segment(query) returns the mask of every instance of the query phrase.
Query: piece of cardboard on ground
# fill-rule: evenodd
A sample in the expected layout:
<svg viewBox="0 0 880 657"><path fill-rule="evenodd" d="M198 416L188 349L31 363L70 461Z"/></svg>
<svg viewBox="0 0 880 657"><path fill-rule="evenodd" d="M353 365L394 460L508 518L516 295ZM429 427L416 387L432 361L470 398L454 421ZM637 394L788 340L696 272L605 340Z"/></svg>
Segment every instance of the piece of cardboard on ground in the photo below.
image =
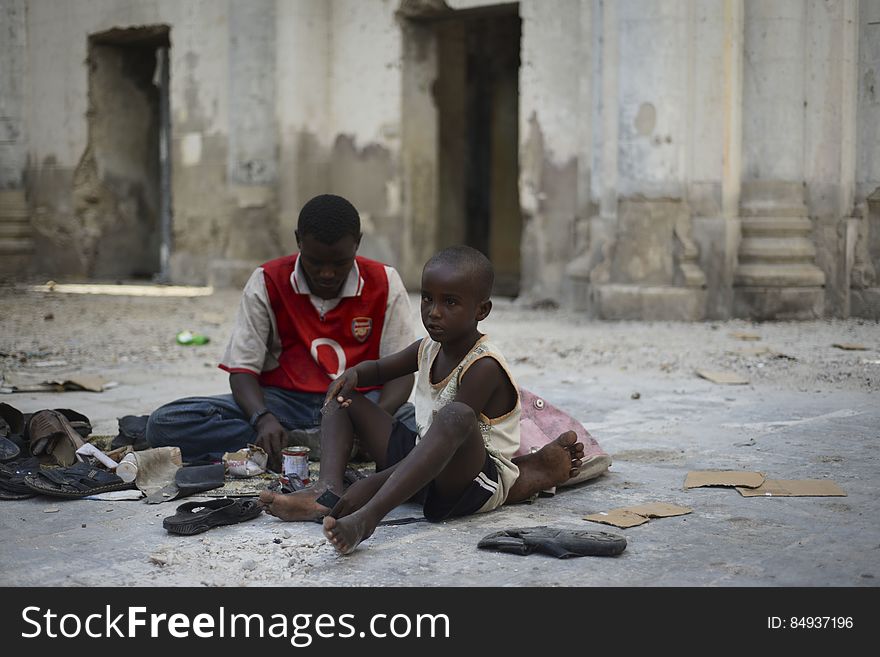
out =
<svg viewBox="0 0 880 657"><path fill-rule="evenodd" d="M80 391L101 392L114 386L115 382L109 382L100 376L92 375L78 375L51 380L37 379L26 375L9 373L5 375L1 390L10 393L33 392L53 392Z"/></svg>
<svg viewBox="0 0 880 657"><path fill-rule="evenodd" d="M828 480L776 480L766 479L762 485L756 488L737 487L737 491L744 497L786 497L805 496L809 497L816 496L847 496L846 492L841 489L835 482Z"/></svg>
<svg viewBox="0 0 880 657"><path fill-rule="evenodd" d="M697 370L696 372L697 376L708 380L714 383L728 385L743 385L749 383L749 379L743 377L737 373L724 371L719 371Z"/></svg>
<svg viewBox="0 0 880 657"><path fill-rule="evenodd" d="M687 474L685 485L685 489L716 486L730 487L757 488L765 482L765 477L762 473L750 471L720 470L706 470L704 471L692 471Z"/></svg>
<svg viewBox="0 0 880 657"><path fill-rule="evenodd" d="M850 343L833 343L832 346L836 348L844 350L863 351L867 351L868 347L860 344Z"/></svg>
<svg viewBox="0 0 880 657"><path fill-rule="evenodd" d="M626 528L640 525L646 523L652 518L672 517L691 513L693 509L662 502L655 502L647 504L615 509L607 512L601 512L584 516L585 520L611 525L621 528Z"/></svg>

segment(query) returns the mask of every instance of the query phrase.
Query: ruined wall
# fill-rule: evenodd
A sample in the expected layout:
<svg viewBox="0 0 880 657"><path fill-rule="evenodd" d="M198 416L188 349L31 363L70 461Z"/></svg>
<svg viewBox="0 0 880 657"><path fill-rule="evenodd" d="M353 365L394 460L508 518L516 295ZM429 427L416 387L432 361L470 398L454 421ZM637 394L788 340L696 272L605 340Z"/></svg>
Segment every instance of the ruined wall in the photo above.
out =
<svg viewBox="0 0 880 657"><path fill-rule="evenodd" d="M521 282L521 295L525 302L559 301L562 293L565 264L575 256L575 223L578 212L578 177L589 164L589 153L584 151L584 143L578 137L589 117L581 103L582 68L590 61L578 56L590 40L582 30L582 3L577 0L562 0L551 3L528 0L520 3L520 14L523 20L522 31L520 81L520 203L523 215Z"/></svg>
<svg viewBox="0 0 880 657"><path fill-rule="evenodd" d="M89 36L113 29L163 24L171 26L171 113L173 129L172 173L174 228L171 267L173 279L182 282L206 282L208 261L222 254L233 212L227 185L228 111L228 53L227 4L208 0L180 3L170 0L151 0L124 4L110 0L94 0L60 3L49 0L28 1L29 104L32 137L29 141L28 193L38 243L36 268L45 274L87 275L94 265L87 242L102 239L87 228L88 216L77 209L75 171L87 159L89 90L87 65Z"/></svg>
<svg viewBox="0 0 880 657"><path fill-rule="evenodd" d="M402 42L401 29L395 17L400 2L393 0L365 3L358 0L334 0L331 8L330 97L330 135L331 143L329 190L350 199L360 211L364 236L359 253L399 267L402 263L402 252L409 247L401 239L402 231L400 150L401 146L401 72Z"/></svg>
<svg viewBox="0 0 880 657"><path fill-rule="evenodd" d="M21 188L26 162L27 154L26 141L26 123L25 84L27 69L27 57L26 4L25 0L3 0L0 4L0 91L0 164L0 190Z"/></svg>
<svg viewBox="0 0 880 657"><path fill-rule="evenodd" d="M858 30L858 54L856 146L856 215L859 220L848 236L851 247L852 269L850 276L851 292L851 314L865 317L880 317L880 2L859 2Z"/></svg>
<svg viewBox="0 0 880 657"><path fill-rule="evenodd" d="M301 0L296 2L278 2L276 10L278 29L276 40L276 79L277 119L279 130L279 166L278 187L280 240L286 252L296 249L294 233L300 208L311 196L326 192L329 186L330 117L330 14L332 3L321 0Z"/></svg>

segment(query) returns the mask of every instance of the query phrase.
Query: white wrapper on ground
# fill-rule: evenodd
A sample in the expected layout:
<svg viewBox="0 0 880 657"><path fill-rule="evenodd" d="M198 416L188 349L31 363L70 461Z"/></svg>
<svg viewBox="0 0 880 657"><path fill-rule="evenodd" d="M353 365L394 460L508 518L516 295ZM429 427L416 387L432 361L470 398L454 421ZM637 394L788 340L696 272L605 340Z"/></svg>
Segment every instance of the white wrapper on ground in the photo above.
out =
<svg viewBox="0 0 880 657"><path fill-rule="evenodd" d="M249 444L246 448L230 453L228 452L223 455L222 460L226 468L227 474L234 477L250 477L264 473L268 462L268 456L263 449L255 445Z"/></svg>

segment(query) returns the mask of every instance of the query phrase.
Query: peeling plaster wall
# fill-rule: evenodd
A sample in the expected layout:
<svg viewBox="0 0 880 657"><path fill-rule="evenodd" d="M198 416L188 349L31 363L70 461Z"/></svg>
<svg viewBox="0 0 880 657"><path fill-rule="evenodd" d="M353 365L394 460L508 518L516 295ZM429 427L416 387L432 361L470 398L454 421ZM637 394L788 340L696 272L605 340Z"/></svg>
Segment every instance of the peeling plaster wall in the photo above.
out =
<svg viewBox="0 0 880 657"><path fill-rule="evenodd" d="M42 273L86 275L90 265L79 257L84 229L75 214L73 204L73 174L87 148L88 71L86 65L89 35L117 28L164 24L171 26L171 87L173 218L172 279L181 282L205 282L209 260L221 256L233 211L226 179L228 130L228 30L227 3L203 0L182 3L174 0L146 0L125 4L112 0L82 0L75 2L32 0L28 3L28 35L29 83L27 103L31 118L28 177L30 197Z"/></svg>
<svg viewBox="0 0 880 657"><path fill-rule="evenodd" d="M856 197L862 200L874 192L880 185L880 2L868 0L861 0L859 4L858 71L858 108L857 139L858 149L856 173Z"/></svg>
<svg viewBox="0 0 880 657"><path fill-rule="evenodd" d="M331 146L328 190L349 198L360 211L364 236L359 253L396 266L401 266L404 246L400 239L402 232L400 150L402 87L402 35L395 16L399 3L394 0L382 0L366 3L359 0L333 0L330 11L330 126Z"/></svg>
<svg viewBox="0 0 880 657"><path fill-rule="evenodd" d="M854 198L856 153L855 139L858 18L853 0L838 0L831 2L811 0L806 3L805 29L806 47L805 69L808 82L805 89L804 179L808 212L814 224L814 237L817 251L816 262L826 276L826 312L834 316L848 315L847 302L850 275L846 267L847 218L852 215Z"/></svg>
<svg viewBox="0 0 880 657"><path fill-rule="evenodd" d="M0 4L0 190L21 188L27 159L25 90L27 69L27 58L26 5L25 0L3 0Z"/></svg>
<svg viewBox="0 0 880 657"><path fill-rule="evenodd" d="M330 137L330 50L331 46L330 17L332 3L325 0L278 0L276 11L278 30L276 41L276 112L279 129L279 174L278 187L280 239L286 253L296 249L294 234L300 208L311 196L326 192L329 187L329 152L332 141Z"/></svg>
<svg viewBox="0 0 880 657"><path fill-rule="evenodd" d="M579 89L582 62L571 53L578 53L582 36L579 27L581 23L581 3L576 0L560 0L551 3L527 0L520 3L522 30L520 81L520 203L523 215L521 295L527 300L559 299L562 293L565 265L574 255L575 220L578 208L578 160L587 166L588 157L579 153L578 138L580 117L579 96L571 91Z"/></svg>
<svg viewBox="0 0 880 657"><path fill-rule="evenodd" d="M743 180L754 180L802 182L804 173L803 146L805 112L804 107L805 4L800 0L776 0L772 2L745 2L745 70L743 96Z"/></svg>

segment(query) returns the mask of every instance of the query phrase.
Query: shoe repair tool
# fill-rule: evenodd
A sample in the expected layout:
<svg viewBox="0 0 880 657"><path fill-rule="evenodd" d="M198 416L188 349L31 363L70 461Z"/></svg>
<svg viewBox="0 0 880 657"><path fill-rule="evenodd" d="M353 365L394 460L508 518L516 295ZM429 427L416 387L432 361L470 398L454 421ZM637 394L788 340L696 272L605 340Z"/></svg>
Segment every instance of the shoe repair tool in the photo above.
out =
<svg viewBox="0 0 880 657"><path fill-rule="evenodd" d="M331 398L324 404L320 411L323 416L328 416L339 408L340 404L336 398Z"/></svg>

